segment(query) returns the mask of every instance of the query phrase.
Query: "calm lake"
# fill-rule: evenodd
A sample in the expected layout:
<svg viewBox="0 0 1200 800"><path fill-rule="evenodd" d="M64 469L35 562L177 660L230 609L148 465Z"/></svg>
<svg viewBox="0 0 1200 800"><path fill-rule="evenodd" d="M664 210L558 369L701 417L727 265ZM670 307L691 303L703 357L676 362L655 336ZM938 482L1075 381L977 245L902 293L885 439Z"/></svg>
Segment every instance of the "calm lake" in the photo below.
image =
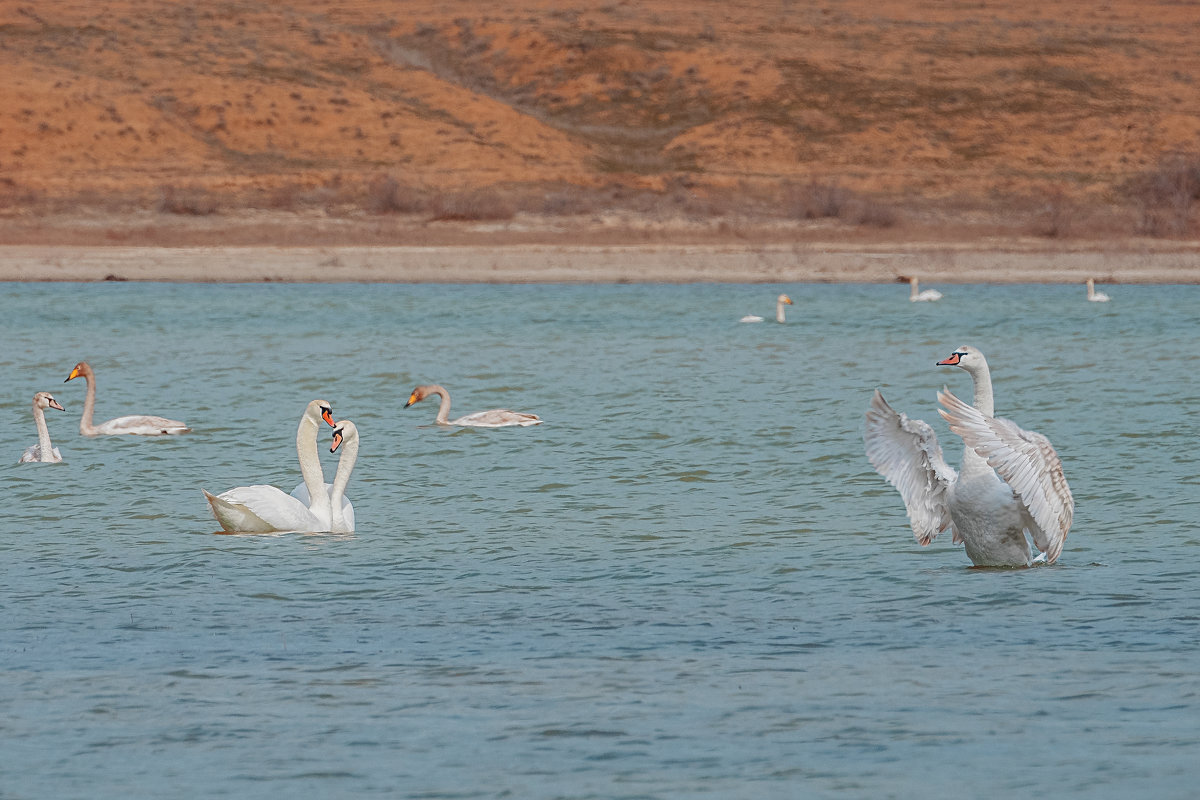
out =
<svg viewBox="0 0 1200 800"><path fill-rule="evenodd" d="M941 285L942 302L911 305L903 285L664 286L187 285L111 283L0 285L0 397L8 436L0 478L10 510L0 528L0 798L407 798L1194 797L1200 776L1200 382L1200 286L1105 286L1112 303L1086 303L1082 286ZM900 496L873 471L862 450L863 413L876 386L895 408L932 424L955 467L962 447L935 412L941 385L970 398L968 374L933 364L961 344L976 344L991 362L998 414L1049 437L1059 452L1078 506L1058 564L1026 570L976 570L947 534L924 549L913 540ZM315 397L358 425L363 447L349 490L358 522L354 535L220 536L201 492L265 482L290 490L298 481L295 424ZM77 361L89 359L98 377L97 420L145 412L186 420L194 432L180 437L79 437L84 381L62 382ZM442 383L453 395L452 417L498 406L542 415L541 427L450 431L433 425L434 401L403 409L417 383ZM36 438L29 402L45 389L67 408L46 413L63 466L15 464ZM795 300L785 326L770 322L780 290ZM329 480L337 462L321 429L322 462ZM769 322L738 324L750 312Z"/></svg>

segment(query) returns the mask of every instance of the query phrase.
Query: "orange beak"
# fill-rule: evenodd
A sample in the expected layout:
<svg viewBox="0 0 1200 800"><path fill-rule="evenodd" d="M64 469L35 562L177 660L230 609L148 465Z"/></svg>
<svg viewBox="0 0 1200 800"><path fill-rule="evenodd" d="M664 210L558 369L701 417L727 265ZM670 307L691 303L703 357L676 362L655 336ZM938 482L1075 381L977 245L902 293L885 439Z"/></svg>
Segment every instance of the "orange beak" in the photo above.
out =
<svg viewBox="0 0 1200 800"><path fill-rule="evenodd" d="M936 362L936 365L958 365L961 357L958 353L954 353L946 359Z"/></svg>
<svg viewBox="0 0 1200 800"><path fill-rule="evenodd" d="M80 372L78 368L74 368L69 375L67 379L64 380L65 383L79 376Z"/></svg>
<svg viewBox="0 0 1200 800"><path fill-rule="evenodd" d="M415 392L411 394L406 404L405 403L405 408L406 408L412 405L416 402L418 402L418 398Z"/></svg>
<svg viewBox="0 0 1200 800"><path fill-rule="evenodd" d="M333 437L333 443L330 452L332 453L336 452L342 443L343 439L343 432L339 429L334 432Z"/></svg>
<svg viewBox="0 0 1200 800"><path fill-rule="evenodd" d="M331 427L336 427L334 420L333 421L331 410L325 408L322 412L322 419Z"/></svg>

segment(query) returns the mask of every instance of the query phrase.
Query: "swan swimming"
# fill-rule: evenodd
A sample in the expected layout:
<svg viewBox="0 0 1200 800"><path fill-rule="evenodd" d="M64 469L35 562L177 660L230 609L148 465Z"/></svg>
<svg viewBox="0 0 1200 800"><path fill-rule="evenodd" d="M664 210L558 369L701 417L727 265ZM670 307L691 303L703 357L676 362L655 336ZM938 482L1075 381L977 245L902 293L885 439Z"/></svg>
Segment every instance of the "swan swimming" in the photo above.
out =
<svg viewBox="0 0 1200 800"><path fill-rule="evenodd" d="M452 421L447 420L451 403L449 393L445 388L439 385L421 385L414 388L405 406L407 408L432 395L439 395L441 399L435 423L441 425L468 427L489 427L530 426L540 424L544 421L537 415L501 409L496 409L469 414Z"/></svg>
<svg viewBox="0 0 1200 800"><path fill-rule="evenodd" d="M778 295L776 306L776 321L779 323L785 323L785 314L784 305L793 305L793 301L785 294ZM764 317L756 315L746 315L738 321L742 323L749 323L764 322Z"/></svg>
<svg viewBox="0 0 1200 800"><path fill-rule="evenodd" d="M33 413L38 436L38 444L27 447L17 463L62 463L62 458L59 449L52 446L44 413L45 409L50 408L66 411L49 392L37 392L33 398Z"/></svg>
<svg viewBox="0 0 1200 800"><path fill-rule="evenodd" d="M1089 278L1086 282L1087 290L1087 297L1089 302L1109 302L1110 298L1106 293L1095 291L1094 279Z"/></svg>
<svg viewBox="0 0 1200 800"><path fill-rule="evenodd" d="M355 529L354 510L351 502L344 494L358 454L359 436L357 428L352 421L343 420L334 423L333 442L330 452L335 452L344 445L339 461L333 484L323 484L329 496L332 514L331 533L353 533ZM290 495L306 505L310 503L308 487L302 482L293 489Z"/></svg>
<svg viewBox="0 0 1200 800"><path fill-rule="evenodd" d="M116 418L98 425L93 425L93 418L96 390L94 372L88 362L82 361L75 365L65 382L83 376L87 385L83 410L79 428L81 435L89 436L108 435L156 435L188 433L190 430L185 423L157 416L141 415L133 415Z"/></svg>
<svg viewBox="0 0 1200 800"><path fill-rule="evenodd" d="M955 543L962 542L974 566L1022 567L1041 560L1052 563L1059 557L1073 518L1074 503L1058 455L1043 435L1022 429L1007 419L995 418L990 370L982 353L972 346L962 346L937 365L961 367L973 377L974 405L968 405L946 390L938 393L941 415L965 443L961 469L958 473L946 463L934 432L928 424L892 410L877 389L866 415L865 446L869 461L903 496L914 535L923 547L940 533L950 527ZM1031 561L1027 530L1041 555Z"/></svg>
<svg viewBox="0 0 1200 800"><path fill-rule="evenodd" d="M910 291L910 302L928 302L937 301L943 298L943 294L939 291L935 289L927 289L923 291L919 291L919 282L917 277L909 277Z"/></svg>
<svg viewBox="0 0 1200 800"><path fill-rule="evenodd" d="M331 407L326 401L314 400L308 404L297 428L296 441L297 454L304 482L315 499L307 505L294 497L271 485L253 485L234 488L215 496L203 490L213 514L224 530L233 532L254 533L295 531L312 532L329 532L332 528L332 514L329 494L325 491L322 471L317 452L317 433L321 420L334 427Z"/></svg>

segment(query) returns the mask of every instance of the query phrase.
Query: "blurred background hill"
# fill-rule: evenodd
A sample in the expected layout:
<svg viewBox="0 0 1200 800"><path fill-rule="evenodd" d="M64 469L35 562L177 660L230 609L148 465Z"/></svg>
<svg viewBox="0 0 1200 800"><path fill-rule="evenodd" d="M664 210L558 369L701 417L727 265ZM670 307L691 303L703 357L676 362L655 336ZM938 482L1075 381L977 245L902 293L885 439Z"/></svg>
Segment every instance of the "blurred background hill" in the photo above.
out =
<svg viewBox="0 0 1200 800"><path fill-rule="evenodd" d="M898 0L541 2L235 0L192 4L162 0L61 0L51 3L0 2L0 214L9 241L33 238L48 225L67 238L86 227L121 240L171 219L225 229L258 220L261 237L282 219L353 220L388 241L391 223L491 223L507 230L637 229L644 237L668 229L694 236L928 236L947 231L1097 238L1116 236L1188 237L1195 233L1200 174L1200 9L1183 2L902 2Z"/></svg>

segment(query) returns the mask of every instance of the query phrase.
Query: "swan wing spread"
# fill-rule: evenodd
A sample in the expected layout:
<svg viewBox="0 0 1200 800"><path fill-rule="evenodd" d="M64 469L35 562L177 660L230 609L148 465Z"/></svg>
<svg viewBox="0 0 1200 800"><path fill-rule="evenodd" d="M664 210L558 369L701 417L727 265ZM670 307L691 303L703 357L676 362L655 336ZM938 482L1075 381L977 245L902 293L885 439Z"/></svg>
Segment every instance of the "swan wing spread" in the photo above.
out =
<svg viewBox="0 0 1200 800"><path fill-rule="evenodd" d="M275 487L267 485L254 485L232 489L215 496L205 491L205 495L216 518L225 530L241 532L299 531L313 532L319 531L324 527L304 504Z"/></svg>
<svg viewBox="0 0 1200 800"><path fill-rule="evenodd" d="M957 473L945 461L934 431L927 423L894 411L876 389L866 416L865 442L867 457L878 472L902 494L914 534L922 546L928 545L937 535L949 527L953 530L955 542L959 538L951 520L946 489L957 479Z"/></svg>
<svg viewBox="0 0 1200 800"><path fill-rule="evenodd" d="M953 431L961 436L966 444L986 461L1014 491L1022 507L1022 514L1039 550L1046 554L1046 562L1053 563L1060 554L1073 519L1074 502L1062 468L1061 460L1047 438L1039 433L1024 430L1010 420L990 417L962 401L947 390L942 390L937 397L946 410L938 410Z"/></svg>
<svg viewBox="0 0 1200 800"><path fill-rule="evenodd" d="M147 415L132 415L113 419L96 426L96 433L103 435L163 435L185 433L191 431L185 423L157 416Z"/></svg>
<svg viewBox="0 0 1200 800"><path fill-rule="evenodd" d="M501 409L494 409L489 411L478 412L462 417L449 424L458 426L487 427L526 426L541 424L542 420L537 415Z"/></svg>

